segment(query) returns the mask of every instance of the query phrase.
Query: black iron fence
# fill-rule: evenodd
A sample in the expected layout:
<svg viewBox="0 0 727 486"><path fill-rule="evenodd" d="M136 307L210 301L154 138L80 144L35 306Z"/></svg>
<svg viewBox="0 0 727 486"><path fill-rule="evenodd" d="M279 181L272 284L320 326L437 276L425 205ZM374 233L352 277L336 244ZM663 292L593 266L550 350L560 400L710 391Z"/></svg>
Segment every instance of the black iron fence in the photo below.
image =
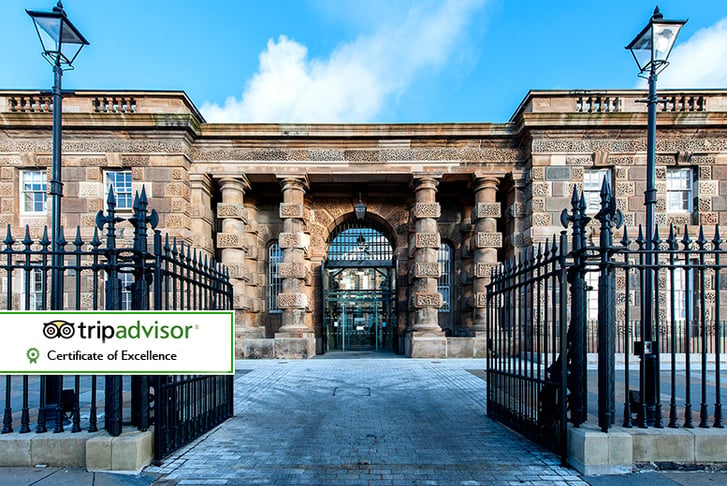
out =
<svg viewBox="0 0 727 486"><path fill-rule="evenodd" d="M60 232L60 267L53 267L53 252L45 228L40 238L33 239L27 226L22 241L16 240L8 227L0 255L0 307L9 310L48 310L50 301L49 282L52 273L60 271L64 309L85 310L223 310L232 308L233 292L226 269L211 259L175 240L163 239L160 231L155 229L159 219L155 211L147 211L147 197L143 189L135 198L133 214L129 219L134 231L133 246L127 247L117 244L117 224L124 220L116 214L114 192L109 193L106 213L99 211L96 220L97 226L88 242L82 238L81 228L77 228L74 240L69 244ZM0 385L0 395L4 397L2 433L46 432L51 425L54 432L62 432L69 423L72 432L97 431L101 413L104 430L117 437L125 423L146 431L152 423L155 428L156 454L158 458L232 416L232 376L38 376L7 376ZM147 225L154 229L151 252L148 247ZM105 242L98 235L105 229ZM169 430L174 432L173 440L169 438Z"/></svg>
<svg viewBox="0 0 727 486"><path fill-rule="evenodd" d="M607 181L601 190L601 208L597 215L599 244L588 242L585 234L591 218L586 215L584 198L574 190L571 211L564 210L560 220L564 227L571 227L569 249L566 231L554 242L527 251L516 261L509 261L494 271L488 290L488 336L491 341L488 368L488 412L560 452L565 461L564 418L577 426L587 421L587 352L598 353L598 426L605 432L617 421L617 395L622 407L623 427L694 427L696 419L700 427L722 427L721 374L726 344L725 327L727 267L718 226L708 237L700 225L695 239L686 226L677 238L677 229L671 226L668 237L661 239L658 227L648 242L640 227L636 241L631 241L626 227L618 244L613 242L613 232L623 221ZM587 321L589 311L597 313L597 321ZM544 430L561 430L560 435L544 434ZM661 394L669 396L669 404L661 404ZM616 381L617 360L620 378Z"/></svg>

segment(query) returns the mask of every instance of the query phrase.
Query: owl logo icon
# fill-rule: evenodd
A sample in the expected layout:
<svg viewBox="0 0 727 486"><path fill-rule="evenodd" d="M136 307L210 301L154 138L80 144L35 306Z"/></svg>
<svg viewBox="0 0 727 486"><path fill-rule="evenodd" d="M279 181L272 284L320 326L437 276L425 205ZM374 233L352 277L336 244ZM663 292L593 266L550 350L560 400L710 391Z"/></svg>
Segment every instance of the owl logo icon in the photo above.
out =
<svg viewBox="0 0 727 486"><path fill-rule="evenodd" d="M67 339L71 338L75 332L74 323L69 322L62 320L55 320L44 324L43 333L45 337L50 339L59 337Z"/></svg>

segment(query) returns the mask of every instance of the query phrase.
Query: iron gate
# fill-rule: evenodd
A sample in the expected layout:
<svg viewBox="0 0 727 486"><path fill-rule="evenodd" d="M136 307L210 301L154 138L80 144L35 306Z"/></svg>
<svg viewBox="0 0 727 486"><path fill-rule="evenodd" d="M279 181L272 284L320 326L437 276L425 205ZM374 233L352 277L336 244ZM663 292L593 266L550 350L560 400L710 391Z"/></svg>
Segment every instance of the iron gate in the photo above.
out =
<svg viewBox="0 0 727 486"><path fill-rule="evenodd" d="M689 427L722 428L721 361L725 353L724 324L720 319L727 307L727 265L718 226L709 240L702 226L698 229L699 236L693 240L686 225L679 238L673 225L664 241L657 227L653 235L644 235L640 226L636 240L630 240L627 228L622 229L620 242L613 243L614 230L620 228L623 218L606 179L601 190L600 211L595 215L598 244L586 241L586 229L592 219L586 215L586 201L574 188L570 211L563 209L560 223L566 228L571 227L569 249L567 231L494 269L487 289L488 373L488 414L559 453L564 463L567 455L567 421L577 427L587 421L587 354L589 341L595 340L587 331L588 292L597 305L596 353L597 357L597 422L603 433L616 423L616 389L620 390L624 427ZM667 424L661 401L661 394L670 395ZM638 366L637 388L632 389L631 366ZM661 373L661 361L668 363L670 374ZM617 384L616 361L617 350L621 359ZM701 398L698 407L691 402L696 394ZM678 369L680 361L684 367L683 377Z"/></svg>

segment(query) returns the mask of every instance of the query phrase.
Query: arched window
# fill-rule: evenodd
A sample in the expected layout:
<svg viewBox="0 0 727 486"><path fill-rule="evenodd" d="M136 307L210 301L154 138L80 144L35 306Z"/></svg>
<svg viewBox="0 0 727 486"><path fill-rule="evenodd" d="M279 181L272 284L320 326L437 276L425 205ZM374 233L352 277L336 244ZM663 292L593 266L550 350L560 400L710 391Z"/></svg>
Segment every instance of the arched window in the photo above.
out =
<svg viewBox="0 0 727 486"><path fill-rule="evenodd" d="M282 280L279 276L279 265L283 260L283 253L277 241L268 246L268 259L267 276L268 290L267 295L268 309L269 313L279 313L282 311L278 306L278 295L282 290Z"/></svg>
<svg viewBox="0 0 727 486"><path fill-rule="evenodd" d="M440 265L441 274L437 282L437 290L442 296L443 300L442 305L439 309L439 312L450 312L451 292L451 247L447 242L442 242L440 247L437 252L437 258Z"/></svg>

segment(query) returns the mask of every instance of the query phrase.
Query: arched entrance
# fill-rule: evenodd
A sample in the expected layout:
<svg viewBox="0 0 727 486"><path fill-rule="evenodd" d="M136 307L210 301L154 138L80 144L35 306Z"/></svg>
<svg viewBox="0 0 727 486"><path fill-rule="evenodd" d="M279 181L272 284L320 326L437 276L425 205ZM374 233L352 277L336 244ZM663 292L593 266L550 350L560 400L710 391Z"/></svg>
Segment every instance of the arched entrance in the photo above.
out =
<svg viewBox="0 0 727 486"><path fill-rule="evenodd" d="M371 222L349 221L339 225L330 235L326 259L322 267L323 297L324 308L323 325L324 351L381 350L396 351L397 325L395 311L395 290L394 253L392 244L382 231Z"/></svg>

